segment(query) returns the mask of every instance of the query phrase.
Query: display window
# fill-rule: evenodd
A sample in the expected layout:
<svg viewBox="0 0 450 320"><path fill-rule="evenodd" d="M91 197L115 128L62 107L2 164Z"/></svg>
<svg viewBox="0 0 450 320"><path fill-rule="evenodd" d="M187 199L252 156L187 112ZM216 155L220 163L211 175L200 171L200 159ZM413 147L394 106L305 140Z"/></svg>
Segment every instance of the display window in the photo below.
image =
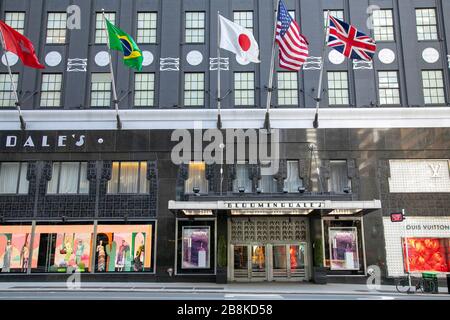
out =
<svg viewBox="0 0 450 320"><path fill-rule="evenodd" d="M176 254L176 274L215 274L215 233L216 223L214 219L177 219L177 231Z"/></svg>
<svg viewBox="0 0 450 320"><path fill-rule="evenodd" d="M324 265L337 273L344 272L350 272L350 274L359 274L363 272L364 264L364 255L362 239L362 231L361 220L357 219L347 219L325 220L324 218L323 222L324 244Z"/></svg>
<svg viewBox="0 0 450 320"><path fill-rule="evenodd" d="M406 238L402 238L404 267L405 272L408 272L408 259L409 261L409 268L411 272L422 272L426 271L441 272L450 272L450 238Z"/></svg>
<svg viewBox="0 0 450 320"><path fill-rule="evenodd" d="M182 269L191 269L210 268L210 261L209 257L210 249L210 229L208 226L196 227L195 226L191 227L182 227Z"/></svg>
<svg viewBox="0 0 450 320"><path fill-rule="evenodd" d="M29 262L31 231L31 226L0 226L0 269L2 273L21 272L26 272L28 268L30 261ZM32 265L36 266L37 255L33 255L32 260Z"/></svg>

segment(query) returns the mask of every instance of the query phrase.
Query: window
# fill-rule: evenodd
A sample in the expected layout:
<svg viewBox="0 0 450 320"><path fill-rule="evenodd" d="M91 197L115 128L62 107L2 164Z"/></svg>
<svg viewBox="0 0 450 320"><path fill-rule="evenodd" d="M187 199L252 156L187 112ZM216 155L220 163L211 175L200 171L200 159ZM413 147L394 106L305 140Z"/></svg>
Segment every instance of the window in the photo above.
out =
<svg viewBox="0 0 450 320"><path fill-rule="evenodd" d="M409 270L412 272L446 272L446 273L450 272L450 238L439 238L435 237L431 238L411 238L406 238L406 245L405 242L405 238L402 238L404 269L406 273L408 270L408 257L409 259Z"/></svg>
<svg viewBox="0 0 450 320"><path fill-rule="evenodd" d="M338 228L330 227L328 230L329 235L329 239L330 265L330 270L359 270L360 266L360 261L358 253L358 246L357 229L356 227L344 228Z"/></svg>
<svg viewBox="0 0 450 320"><path fill-rule="evenodd" d="M344 72L328 72L328 89L329 105L349 105L349 97L348 78L348 74L345 70Z"/></svg>
<svg viewBox="0 0 450 320"><path fill-rule="evenodd" d="M106 28L102 13L97 13L96 15L96 19L95 40L95 44L106 44L108 43L107 32L105 29ZM105 18L109 20L112 24L115 24L115 15L117 15L113 12L105 12Z"/></svg>
<svg viewBox="0 0 450 320"><path fill-rule="evenodd" d="M186 12L185 41L187 43L204 43L205 33L205 12Z"/></svg>
<svg viewBox="0 0 450 320"><path fill-rule="evenodd" d="M247 29L253 33L253 12L251 11L235 11L234 14L234 22Z"/></svg>
<svg viewBox="0 0 450 320"><path fill-rule="evenodd" d="M416 23L418 39L419 41L424 40L437 40L438 38L437 20L436 15L436 10L433 8L426 9L416 9Z"/></svg>
<svg viewBox="0 0 450 320"><path fill-rule="evenodd" d="M40 106L43 107L61 107L61 94L62 78L62 74L43 74L42 77L41 93L41 97Z"/></svg>
<svg viewBox="0 0 450 320"><path fill-rule="evenodd" d="M297 72L278 72L277 76L278 78L278 106L287 105L298 105L298 87Z"/></svg>
<svg viewBox="0 0 450 320"><path fill-rule="evenodd" d="M424 96L425 104L445 104L446 101L444 87L443 72L440 70L423 70L422 73L422 77Z"/></svg>
<svg viewBox="0 0 450 320"><path fill-rule="evenodd" d="M376 41L395 41L394 34L393 17L393 13L392 9L382 9L378 10L373 10L373 17L374 37Z"/></svg>
<svg viewBox="0 0 450 320"><path fill-rule="evenodd" d="M293 20L296 20L296 11L294 10L289 10L288 12L290 16Z"/></svg>
<svg viewBox="0 0 450 320"><path fill-rule="evenodd" d="M206 178L206 164L203 162L190 162L188 172L188 178L185 182L185 193L188 194L198 193L199 194L208 194L208 182Z"/></svg>
<svg viewBox="0 0 450 320"><path fill-rule="evenodd" d="M263 170L266 169L266 171L272 172L271 163L269 162L265 162L260 164L261 175L260 179L258 183L258 192L267 193L274 193L278 192L278 186L277 181L272 174L264 174Z"/></svg>
<svg viewBox="0 0 450 320"><path fill-rule="evenodd" d="M47 194L87 194L89 191L89 182L87 178L87 162L54 162L53 165L52 175L52 179L48 183Z"/></svg>
<svg viewBox="0 0 450 320"><path fill-rule="evenodd" d="M11 79L9 74L0 74L0 107L14 107L15 105L15 97L13 91L13 89L11 83ZM18 74L12 74L13 80L13 84L14 82L16 89L18 85Z"/></svg>
<svg viewBox="0 0 450 320"><path fill-rule="evenodd" d="M46 43L49 44L64 44L66 41L67 19L67 13L63 12L48 12L47 30Z"/></svg>
<svg viewBox="0 0 450 320"><path fill-rule="evenodd" d="M182 269L206 269L210 268L210 260L209 256L210 250L210 228L207 226L198 227L182 226Z"/></svg>
<svg viewBox="0 0 450 320"><path fill-rule="evenodd" d="M29 184L27 177L28 163L12 162L2 162L0 165L0 194L28 194Z"/></svg>
<svg viewBox="0 0 450 320"><path fill-rule="evenodd" d="M185 73L184 90L184 106L204 106L204 73Z"/></svg>
<svg viewBox="0 0 450 320"><path fill-rule="evenodd" d="M24 34L25 22L25 13L23 12L6 12L5 14L5 18L4 22L17 31L22 34Z"/></svg>
<svg viewBox="0 0 450 320"><path fill-rule="evenodd" d="M337 9L339 10L324 10L324 26L325 28L328 24L327 17L328 19L328 13L329 11L329 15L340 20L344 21L344 10L343 10Z"/></svg>
<svg viewBox="0 0 450 320"><path fill-rule="evenodd" d="M287 161L287 176L285 180L284 181L284 190L288 192L289 193L295 193L299 191L298 189L303 186L303 182L299 175L299 162L297 161Z"/></svg>
<svg viewBox="0 0 450 320"><path fill-rule="evenodd" d="M330 160L330 176L328 182L328 189L330 192L343 193L345 188L349 188L350 183L349 182L347 164L347 160Z"/></svg>
<svg viewBox="0 0 450 320"><path fill-rule="evenodd" d="M157 12L139 12L137 16L138 20L137 35L137 42L145 44L153 44L157 42Z"/></svg>
<svg viewBox="0 0 450 320"><path fill-rule="evenodd" d="M91 107L110 107L111 103L111 79L109 73L92 73L91 90Z"/></svg>
<svg viewBox="0 0 450 320"><path fill-rule="evenodd" d="M378 73L379 81L379 91L380 105L400 105L400 93L398 79L398 71L381 71Z"/></svg>
<svg viewBox="0 0 450 320"><path fill-rule="evenodd" d="M135 107L145 107L154 106L154 73L135 73L135 96L134 103Z"/></svg>
<svg viewBox="0 0 450 320"><path fill-rule="evenodd" d="M254 90L255 86L254 77L254 72L235 72L234 75L234 86L235 106L255 106L255 94Z"/></svg>
<svg viewBox="0 0 450 320"><path fill-rule="evenodd" d="M111 194L144 194L149 192L149 182L147 179L147 162L143 161L139 162L113 162L112 169L112 175L111 179L108 183L108 188L107 192Z"/></svg>
<svg viewBox="0 0 450 320"><path fill-rule="evenodd" d="M250 193L254 190L252 190L252 181L250 178L250 169L248 165L246 164L236 164L236 174L235 178L233 182L233 192L236 193L240 192L240 190L244 190L245 193Z"/></svg>

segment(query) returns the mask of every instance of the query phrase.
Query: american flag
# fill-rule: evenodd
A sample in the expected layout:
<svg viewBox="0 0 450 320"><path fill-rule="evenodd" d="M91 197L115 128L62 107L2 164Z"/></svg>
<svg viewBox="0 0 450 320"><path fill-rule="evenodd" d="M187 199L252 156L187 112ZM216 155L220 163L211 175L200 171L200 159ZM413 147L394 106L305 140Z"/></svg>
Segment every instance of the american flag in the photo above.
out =
<svg viewBox="0 0 450 320"><path fill-rule="evenodd" d="M277 19L276 40L279 46L279 64L281 68L293 71L299 71L304 63L305 63L309 53L308 48L308 43L304 36L300 32L300 28L296 21L292 19L292 18L282 0L279 3Z"/></svg>
<svg viewBox="0 0 450 320"><path fill-rule="evenodd" d="M329 16L329 30L328 34L327 45L342 53L345 56L351 59L358 60L371 61L376 51L376 44L374 40L358 30L353 26L346 23L332 16Z"/></svg>

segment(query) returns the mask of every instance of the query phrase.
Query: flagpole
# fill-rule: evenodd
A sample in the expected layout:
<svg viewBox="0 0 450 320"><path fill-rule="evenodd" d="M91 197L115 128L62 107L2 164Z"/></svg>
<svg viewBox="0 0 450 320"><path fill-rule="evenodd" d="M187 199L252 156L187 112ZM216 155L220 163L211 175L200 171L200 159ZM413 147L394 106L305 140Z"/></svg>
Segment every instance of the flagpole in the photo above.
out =
<svg viewBox="0 0 450 320"><path fill-rule="evenodd" d="M9 59L7 54L8 52L6 49L6 44L4 40L2 32L0 32L1 45L4 53L8 71L12 88L13 94L14 94L16 110L18 111L20 123L21 125L21 130L25 130L26 128L26 123L22 115L19 99L17 91L17 88L14 82L10 62L9 64Z"/></svg>
<svg viewBox="0 0 450 320"><path fill-rule="evenodd" d="M271 64L269 74L269 81L267 90L268 92L267 96L266 109L265 119L264 123L264 127L266 130L270 130L270 110L272 97L273 87L273 82L275 63L276 40L277 21L277 17L280 0L277 0L276 8L274 18L274 25L273 38L271 58Z"/></svg>
<svg viewBox="0 0 450 320"><path fill-rule="evenodd" d="M217 11L217 22L218 20L217 26L218 30L217 31L217 44L218 70L217 74L218 74L217 84L218 88L217 101L218 116L217 121L217 127L219 130L222 129L221 112L221 67L220 46L220 38L221 34L220 33L220 11Z"/></svg>
<svg viewBox="0 0 450 320"><path fill-rule="evenodd" d="M103 22L104 26L104 30L106 34L107 41L108 47L109 61L111 80L112 84L113 96L113 101L115 108L116 113L117 129L120 130L122 129L122 124L119 113L119 104L118 106L119 101L117 95L116 87L115 82L114 71L112 63L111 47L109 37L109 33L107 29L104 9L102 9Z"/></svg>
<svg viewBox="0 0 450 320"><path fill-rule="evenodd" d="M313 126L316 130L319 126L319 110L321 99L322 93L323 77L325 66L325 58L327 43L328 34L329 30L329 24L330 12L328 9L327 14L325 36L322 54L322 67L320 72L318 90L317 94L317 98L315 99L316 103L315 117L313 122Z"/></svg>

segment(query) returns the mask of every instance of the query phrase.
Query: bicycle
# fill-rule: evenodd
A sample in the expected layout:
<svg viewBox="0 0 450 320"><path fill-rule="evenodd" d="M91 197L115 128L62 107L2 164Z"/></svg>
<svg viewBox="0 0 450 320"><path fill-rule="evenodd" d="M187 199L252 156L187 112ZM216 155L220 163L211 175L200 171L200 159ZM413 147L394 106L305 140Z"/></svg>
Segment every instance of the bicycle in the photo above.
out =
<svg viewBox="0 0 450 320"><path fill-rule="evenodd" d="M396 284L396 288L399 293L406 293L410 294L417 293L419 290L419 293L424 293L425 282L423 278L419 278L417 279L414 285L413 277L411 280L411 286L409 285L409 281L408 277L405 277L397 279ZM429 289L432 293L434 290L434 283L430 281L427 285L429 286Z"/></svg>

